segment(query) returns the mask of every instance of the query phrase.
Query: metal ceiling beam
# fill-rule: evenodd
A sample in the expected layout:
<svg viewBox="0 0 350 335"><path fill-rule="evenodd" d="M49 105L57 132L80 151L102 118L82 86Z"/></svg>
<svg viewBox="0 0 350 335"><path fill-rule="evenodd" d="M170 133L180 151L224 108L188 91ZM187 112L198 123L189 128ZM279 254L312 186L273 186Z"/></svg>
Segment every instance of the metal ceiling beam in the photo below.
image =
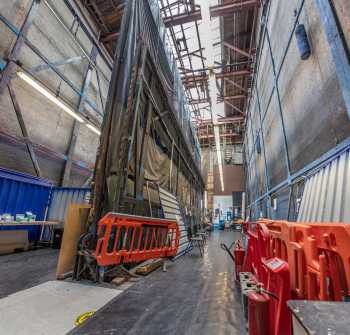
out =
<svg viewBox="0 0 350 335"><path fill-rule="evenodd" d="M208 75L192 75L190 76L184 76L181 78L182 82L184 85L189 84L196 82L204 82L208 81L209 78Z"/></svg>
<svg viewBox="0 0 350 335"><path fill-rule="evenodd" d="M36 15L37 15L39 6L40 5L39 1L33 0L23 22L22 26L18 32L17 30L17 38L15 43L10 53L8 58L9 60L1 74L0 85L0 96L4 92L10 82L16 73L17 66L16 62L17 62L20 56L21 50L25 43L26 37ZM4 23L8 21L0 14Z"/></svg>
<svg viewBox="0 0 350 335"><path fill-rule="evenodd" d="M227 78L224 78L225 81L235 87L246 93L248 93L248 91L243 87L232 80L226 77Z"/></svg>
<svg viewBox="0 0 350 335"><path fill-rule="evenodd" d="M202 19L201 11L202 10L198 9L197 10L189 12L166 17L163 18L164 23L167 28L188 23Z"/></svg>
<svg viewBox="0 0 350 335"><path fill-rule="evenodd" d="M230 101L224 100L224 103L229 106L233 108L234 110L243 115L245 115L243 111L241 109L234 105L229 102Z"/></svg>
<svg viewBox="0 0 350 335"><path fill-rule="evenodd" d="M251 71L247 70L238 70L236 71L226 72L222 73L218 73L214 76L216 76L216 79L227 78L239 76L246 76L251 74Z"/></svg>
<svg viewBox="0 0 350 335"><path fill-rule="evenodd" d="M41 172L40 168L34 148L30 140L27 128L24 120L23 117L22 111L19 104L14 90L11 83L9 83L8 86L9 93L11 98L12 102L22 134L25 143L35 171L37 176L41 178Z"/></svg>
<svg viewBox="0 0 350 335"><path fill-rule="evenodd" d="M222 96L224 97L219 96L218 99L219 100L224 100L222 101L231 100L235 100L242 99L246 98L246 95L233 95L231 96Z"/></svg>
<svg viewBox="0 0 350 335"><path fill-rule="evenodd" d="M223 45L227 48L242 55L246 57L251 58L251 54L227 42L223 42Z"/></svg>
<svg viewBox="0 0 350 335"><path fill-rule="evenodd" d="M225 16L229 16L236 12L242 11L244 10L248 10L255 7L259 6L259 1L255 0L247 0L249 1L238 2L226 4L222 4L210 7L210 14L211 18L216 17Z"/></svg>
<svg viewBox="0 0 350 335"><path fill-rule="evenodd" d="M196 104L209 103L210 101L210 99L209 98L205 98L203 99L195 99L189 100L189 104Z"/></svg>
<svg viewBox="0 0 350 335"><path fill-rule="evenodd" d="M236 116L238 117L232 117L218 118L217 121L218 123L223 124L241 123L245 120L245 118L241 116ZM213 123L212 119L203 119L205 120L201 120L198 124L197 122L197 126L208 125L213 124Z"/></svg>
<svg viewBox="0 0 350 335"><path fill-rule="evenodd" d="M237 137L241 136L241 134L233 133L222 133L221 132L220 137ZM208 134L204 135L199 135L199 139L213 138L216 136L213 134Z"/></svg>

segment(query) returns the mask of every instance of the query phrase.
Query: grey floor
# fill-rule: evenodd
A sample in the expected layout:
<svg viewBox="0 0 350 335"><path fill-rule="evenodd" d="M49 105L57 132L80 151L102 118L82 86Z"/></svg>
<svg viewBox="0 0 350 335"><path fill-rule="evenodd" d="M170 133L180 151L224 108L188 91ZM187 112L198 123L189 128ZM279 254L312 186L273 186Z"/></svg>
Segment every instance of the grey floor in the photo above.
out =
<svg viewBox="0 0 350 335"><path fill-rule="evenodd" d="M192 334L213 335L228 335L245 334L239 294L234 284L233 269L233 262L220 247L221 242L231 243L233 239L238 237L237 233L214 231L209 239L203 258L199 257L197 250L192 253L169 265L167 272L156 271L121 294L96 313L92 318L68 334L81 335L115 334L122 335L160 335L167 334L188 335Z"/></svg>
<svg viewBox="0 0 350 335"><path fill-rule="evenodd" d="M0 256L0 299L17 292L37 285L55 279L56 266L58 258L59 250L47 249L40 249L36 250Z"/></svg>

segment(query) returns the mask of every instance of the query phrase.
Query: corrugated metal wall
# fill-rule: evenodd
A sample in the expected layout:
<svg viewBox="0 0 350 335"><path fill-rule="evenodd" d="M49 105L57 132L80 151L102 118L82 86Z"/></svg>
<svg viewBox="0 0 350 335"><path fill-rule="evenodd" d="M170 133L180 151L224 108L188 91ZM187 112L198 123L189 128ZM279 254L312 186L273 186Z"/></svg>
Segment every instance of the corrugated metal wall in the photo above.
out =
<svg viewBox="0 0 350 335"><path fill-rule="evenodd" d="M36 215L37 220L44 220L50 192L52 185L48 181L28 175L3 169L0 169L0 214L10 214L14 216L17 214L23 214L27 211L29 211Z"/></svg>
<svg viewBox="0 0 350 335"><path fill-rule="evenodd" d="M48 211L47 216L47 221L58 221L63 223L65 220L67 210L70 204L74 203L77 204L82 204L87 202L90 195L90 188L53 188L51 193Z"/></svg>
<svg viewBox="0 0 350 335"><path fill-rule="evenodd" d="M298 218L298 222L339 222L350 223L350 148L347 151L320 170L306 181L304 192L301 203Z"/></svg>
<svg viewBox="0 0 350 335"><path fill-rule="evenodd" d="M179 226L180 234L180 241L178 251L176 257L183 255L187 251L189 247L189 243L187 231L181 212L179 203L176 197L172 194L165 190L166 189L159 188L159 194L165 218L168 219L177 220Z"/></svg>

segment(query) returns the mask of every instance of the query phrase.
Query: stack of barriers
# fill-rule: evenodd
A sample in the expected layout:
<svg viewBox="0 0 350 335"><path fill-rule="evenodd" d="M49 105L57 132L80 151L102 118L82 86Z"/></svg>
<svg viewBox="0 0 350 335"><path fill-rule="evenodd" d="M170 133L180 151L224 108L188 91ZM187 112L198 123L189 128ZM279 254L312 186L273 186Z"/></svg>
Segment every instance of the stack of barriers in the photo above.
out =
<svg viewBox="0 0 350 335"><path fill-rule="evenodd" d="M267 334L292 335L291 314L287 306L287 300L294 299L329 301L349 301L350 293L350 225L338 223L298 223L283 221L276 221L263 219L246 225L245 232L248 242L246 247L243 267L238 270L247 273L251 273L257 284L257 290L248 295L249 311L259 308L259 304L268 309L267 313L249 313L248 319L250 334L254 334L255 325L257 324L256 315L268 315L268 327Z"/></svg>

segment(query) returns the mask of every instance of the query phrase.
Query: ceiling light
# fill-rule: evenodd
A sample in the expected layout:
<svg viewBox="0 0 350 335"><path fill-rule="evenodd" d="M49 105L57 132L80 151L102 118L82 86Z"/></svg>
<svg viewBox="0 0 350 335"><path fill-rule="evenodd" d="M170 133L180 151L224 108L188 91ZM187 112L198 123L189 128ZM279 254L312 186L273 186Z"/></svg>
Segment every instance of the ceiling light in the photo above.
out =
<svg viewBox="0 0 350 335"><path fill-rule="evenodd" d="M23 72L17 72L18 76L34 88L40 93L50 100L50 101L54 103L64 111L78 121L82 123L84 122L84 119L78 115L78 114L65 104L59 99L51 92L41 84L29 75Z"/></svg>
<svg viewBox="0 0 350 335"><path fill-rule="evenodd" d="M96 127L93 125L88 123L88 124L85 125L89 128L89 129L95 133L100 136L101 135L101 131Z"/></svg>
<svg viewBox="0 0 350 335"><path fill-rule="evenodd" d="M219 127L218 125L214 125L214 130L215 140L216 150L218 162L219 174L221 187L221 191L224 192L224 182L223 175L222 156L221 151L220 136Z"/></svg>

